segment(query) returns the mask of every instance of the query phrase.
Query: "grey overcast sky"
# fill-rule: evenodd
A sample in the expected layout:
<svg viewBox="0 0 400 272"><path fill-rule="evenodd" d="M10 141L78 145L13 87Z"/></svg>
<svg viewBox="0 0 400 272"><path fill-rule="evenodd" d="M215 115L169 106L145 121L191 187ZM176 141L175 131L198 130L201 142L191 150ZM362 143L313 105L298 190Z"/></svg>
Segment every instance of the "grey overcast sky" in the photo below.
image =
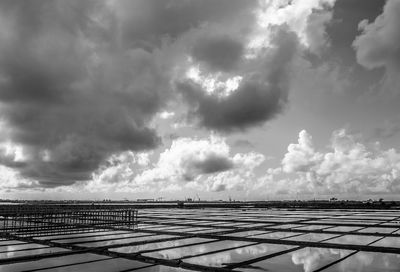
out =
<svg viewBox="0 0 400 272"><path fill-rule="evenodd" d="M371 198L399 199L400 177L400 0L209 0L52 0L24 1L2 0L0 4L0 198L58 199L124 199L149 198L180 199L187 197L207 199L233 199L248 200L310 198L366 199Z"/></svg>

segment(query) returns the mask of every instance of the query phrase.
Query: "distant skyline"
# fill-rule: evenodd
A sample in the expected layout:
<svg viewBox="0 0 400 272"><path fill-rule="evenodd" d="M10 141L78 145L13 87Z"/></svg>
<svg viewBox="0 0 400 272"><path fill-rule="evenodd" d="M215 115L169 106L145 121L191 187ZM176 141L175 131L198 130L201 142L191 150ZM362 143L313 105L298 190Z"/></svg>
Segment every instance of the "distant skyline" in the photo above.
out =
<svg viewBox="0 0 400 272"><path fill-rule="evenodd" d="M152 0L63 0L55 1L0 1L0 198L45 199L126 199L149 198L180 199L184 198L254 200L327 198L350 199L400 199L400 0L168 0L164 1Z"/></svg>

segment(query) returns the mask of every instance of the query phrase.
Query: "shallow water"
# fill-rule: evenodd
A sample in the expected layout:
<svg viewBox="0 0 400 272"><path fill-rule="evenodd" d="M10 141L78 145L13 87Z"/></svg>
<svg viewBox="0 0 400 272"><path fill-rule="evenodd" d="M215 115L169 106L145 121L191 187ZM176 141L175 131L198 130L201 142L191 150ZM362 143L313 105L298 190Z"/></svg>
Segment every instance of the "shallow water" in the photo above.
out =
<svg viewBox="0 0 400 272"><path fill-rule="evenodd" d="M182 268L156 264L161 260L174 262L175 266L181 264L207 266L212 272L212 267L230 267L238 271L292 271L309 272L319 269L330 272L371 272L400 271L400 254L394 254L357 251L356 247L350 250L347 246L363 245L385 248L400 248L400 225L392 220L400 216L400 211L331 210L327 211L312 210L248 209L244 210L224 209L181 210L177 209L147 209L139 212L143 217L143 221L133 230L97 230L93 232L77 233L65 233L37 236L37 243L27 243L16 240L0 240L0 258L5 259L54 252L71 252L63 247L67 244L80 246L93 250L98 247L111 247L106 255L106 249L98 254L82 253L69 256L51 257L36 261L29 261L4 265L0 265L0 272L7 271L125 271L162 272L189 271ZM41 243L46 240L58 243L56 247L49 247ZM129 254L133 259L137 256L140 260L128 260L125 255L116 255L111 258L112 254ZM393 233L395 237L384 237L389 233ZM323 233L336 230L338 234ZM326 248L330 245L335 244L335 248ZM265 243L262 239L268 239L269 243Z"/></svg>

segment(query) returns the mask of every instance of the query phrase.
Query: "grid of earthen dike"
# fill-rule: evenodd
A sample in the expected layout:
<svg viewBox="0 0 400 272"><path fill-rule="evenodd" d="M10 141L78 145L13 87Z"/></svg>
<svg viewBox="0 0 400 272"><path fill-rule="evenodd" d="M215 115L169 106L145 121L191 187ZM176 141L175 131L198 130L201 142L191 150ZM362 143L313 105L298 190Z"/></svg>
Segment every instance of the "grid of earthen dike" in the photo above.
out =
<svg viewBox="0 0 400 272"><path fill-rule="evenodd" d="M13 206L5 205L0 207L0 226L2 239L0 243L0 271L87 271L89 267L95 271L338 271L346 264L367 258L375 260L371 265L376 265L382 271L400 268L400 211L396 210L318 209L220 209L216 208L198 209L142 209L138 211L127 206L95 206L91 205L81 206Z"/></svg>

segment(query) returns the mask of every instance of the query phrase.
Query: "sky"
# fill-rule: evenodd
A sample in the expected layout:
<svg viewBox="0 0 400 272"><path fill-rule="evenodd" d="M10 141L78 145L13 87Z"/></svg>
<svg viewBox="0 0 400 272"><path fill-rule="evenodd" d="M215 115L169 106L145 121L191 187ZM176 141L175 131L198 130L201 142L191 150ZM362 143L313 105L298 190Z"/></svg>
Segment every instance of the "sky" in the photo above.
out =
<svg viewBox="0 0 400 272"><path fill-rule="evenodd" d="M0 198L17 199L128 199L147 198L167 200L190 198L206 200L251 200L326 199L333 197L340 199L399 199L400 183L400 1L396 0L135 0L55 0L19 1L0 1Z"/></svg>

